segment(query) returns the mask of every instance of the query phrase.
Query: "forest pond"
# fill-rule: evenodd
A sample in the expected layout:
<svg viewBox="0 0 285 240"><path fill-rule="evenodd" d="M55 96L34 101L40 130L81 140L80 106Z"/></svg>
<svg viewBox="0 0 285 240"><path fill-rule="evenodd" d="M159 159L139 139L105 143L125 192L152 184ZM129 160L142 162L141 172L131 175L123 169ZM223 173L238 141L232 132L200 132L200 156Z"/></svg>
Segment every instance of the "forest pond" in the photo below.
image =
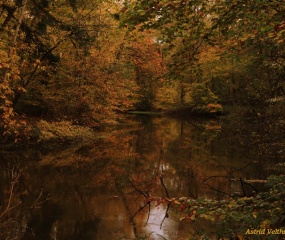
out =
<svg viewBox="0 0 285 240"><path fill-rule="evenodd" d="M235 195L251 194L262 187L261 181L276 170L266 164L259 161L260 155L250 149L243 149L236 140L229 140L224 133L224 125L216 120L189 120L158 116L138 116L133 115L126 117L125 123L99 133L95 140L88 142L81 142L70 145L51 145L32 147L15 151L1 150L1 174L2 182L0 197L2 201L5 184L13 166L19 164L23 174L21 182L23 204L34 207L21 210L17 230L25 232L25 239L91 240L134 239L191 239L202 230L215 231L202 224L179 221L180 215L171 208L165 216L167 206L163 205L147 207L140 210L149 196L159 196L173 198L187 197L220 199ZM242 190L240 180L253 180L253 184L244 186Z"/></svg>

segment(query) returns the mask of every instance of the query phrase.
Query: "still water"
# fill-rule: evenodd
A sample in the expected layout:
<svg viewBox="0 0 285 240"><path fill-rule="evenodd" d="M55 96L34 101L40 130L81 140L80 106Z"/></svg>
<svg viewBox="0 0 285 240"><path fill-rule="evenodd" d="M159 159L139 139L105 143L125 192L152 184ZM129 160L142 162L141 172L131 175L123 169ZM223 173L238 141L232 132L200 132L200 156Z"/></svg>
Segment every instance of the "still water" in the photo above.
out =
<svg viewBox="0 0 285 240"><path fill-rule="evenodd" d="M18 165L21 172L20 187L21 193L20 197L25 205L25 210L19 211L16 229L23 235L23 239L60 240L87 240L146 239L161 239L176 240L192 239L203 231L215 231L206 225L179 221L180 215L173 210L168 211L169 216L165 219L166 205L146 207L140 210L149 196L160 196L172 198L184 197L221 199L231 196L244 194L241 189L240 179L255 180L265 179L272 171L260 163L260 156L255 152L249 149L245 150L239 147L238 143L225 137L223 132L224 126L217 120L186 120L155 116L128 116L125 123L96 134L96 140L88 142L81 142L70 145L44 146L13 151L1 150L1 172L2 176L1 191L5 188L5 182L11 174L12 165ZM259 186L251 187L245 186L246 194L251 195ZM4 196L1 192L1 202Z"/></svg>

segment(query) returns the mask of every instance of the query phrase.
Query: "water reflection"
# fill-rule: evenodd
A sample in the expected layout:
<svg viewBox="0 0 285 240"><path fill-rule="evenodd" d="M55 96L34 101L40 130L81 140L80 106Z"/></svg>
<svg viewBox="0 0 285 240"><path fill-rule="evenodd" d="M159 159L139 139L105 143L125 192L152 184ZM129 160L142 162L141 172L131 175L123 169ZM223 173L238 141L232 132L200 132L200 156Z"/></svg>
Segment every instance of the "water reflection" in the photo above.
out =
<svg viewBox="0 0 285 240"><path fill-rule="evenodd" d="M141 207L145 205L145 200L150 196L180 197L184 196L196 198L201 197L221 199L234 194L243 194L239 179L263 179L268 175L261 165L256 168L255 161L256 155L249 151L245 154L232 149L232 144L222 139L221 126L218 121L190 121L159 117L138 117L132 116L126 119L126 124L115 127L99 134L96 141L88 143L45 149L29 149L10 152L2 151L2 164L22 162L22 191L31 199L37 199L38 194L43 191L46 197L51 197L50 201L45 201L40 209L30 208L22 214L21 223L27 227L21 230L23 239L40 239L81 240L98 239L102 240L115 239L160 239L164 238L173 240L193 238L194 231L190 224L179 222L179 216L174 212L169 212L169 218L165 218L166 206L151 206L150 212L148 206L138 212ZM8 179L6 170L12 167L1 165L1 178ZM250 194L255 189L249 188L245 190ZM4 196L0 195L2 204ZM0 194L4 192L2 185ZM130 221L136 212L136 216Z"/></svg>

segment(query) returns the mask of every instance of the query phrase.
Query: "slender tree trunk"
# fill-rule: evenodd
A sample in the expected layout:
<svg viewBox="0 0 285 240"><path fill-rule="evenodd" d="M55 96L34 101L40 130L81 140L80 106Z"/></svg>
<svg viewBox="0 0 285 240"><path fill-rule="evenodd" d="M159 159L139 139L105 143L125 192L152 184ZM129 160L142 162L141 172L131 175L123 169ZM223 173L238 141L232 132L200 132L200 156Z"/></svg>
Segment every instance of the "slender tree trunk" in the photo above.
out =
<svg viewBox="0 0 285 240"><path fill-rule="evenodd" d="M24 18L25 12L26 10L27 0L24 0L23 3L21 10L20 16L17 24L15 32L13 38L12 42L11 42L8 54L9 58L10 57L13 51L13 49L16 45L20 27Z"/></svg>
<svg viewBox="0 0 285 240"><path fill-rule="evenodd" d="M231 75L230 90L230 99L231 105L235 105L235 87L236 83L235 79L235 75L234 70L235 72L234 65L234 58L232 55L231 64Z"/></svg>
<svg viewBox="0 0 285 240"><path fill-rule="evenodd" d="M185 103L185 92L184 83L180 83L180 103L184 105Z"/></svg>

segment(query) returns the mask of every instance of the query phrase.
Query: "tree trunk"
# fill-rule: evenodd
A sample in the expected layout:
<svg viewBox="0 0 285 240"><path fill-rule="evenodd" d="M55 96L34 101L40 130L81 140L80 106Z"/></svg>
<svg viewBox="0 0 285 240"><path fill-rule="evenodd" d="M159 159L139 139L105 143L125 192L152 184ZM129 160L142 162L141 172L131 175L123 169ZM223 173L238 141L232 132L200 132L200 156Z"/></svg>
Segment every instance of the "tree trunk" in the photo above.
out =
<svg viewBox="0 0 285 240"><path fill-rule="evenodd" d="M17 39L19 34L19 30L21 25L24 18L27 2L27 0L24 0L21 10L20 16L17 24L15 32L13 38L12 42L11 42L8 54L9 58L10 56L11 58L12 50L15 46L17 42Z"/></svg>

